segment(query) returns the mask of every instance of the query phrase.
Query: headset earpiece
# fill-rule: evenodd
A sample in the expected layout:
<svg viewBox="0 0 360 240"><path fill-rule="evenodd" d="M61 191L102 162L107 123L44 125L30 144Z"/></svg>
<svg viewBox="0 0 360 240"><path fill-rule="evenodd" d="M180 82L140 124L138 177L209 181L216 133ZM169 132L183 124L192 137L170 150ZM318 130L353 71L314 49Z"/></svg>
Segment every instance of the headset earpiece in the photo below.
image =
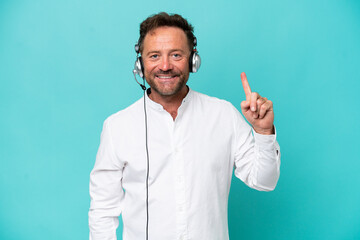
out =
<svg viewBox="0 0 360 240"><path fill-rule="evenodd" d="M138 56L135 62L134 68L133 72L136 74L137 74L142 78L144 77L143 70L143 66L142 57L140 56Z"/></svg>
<svg viewBox="0 0 360 240"><path fill-rule="evenodd" d="M197 44L197 39L198 38L194 37L193 44L193 49L190 55L189 64L189 71L195 73L197 72L200 67L201 63L201 59L198 53L196 48Z"/></svg>
<svg viewBox="0 0 360 240"><path fill-rule="evenodd" d="M191 54L190 57L189 62L189 66L190 72L196 73L200 67L201 63L201 59L196 50L197 49L194 49Z"/></svg>
<svg viewBox="0 0 360 240"><path fill-rule="evenodd" d="M134 65L133 73L139 75L142 79L144 76L143 69L143 64L141 56L139 56L140 51L140 47L138 43L136 44L135 45L135 50L137 54L137 58Z"/></svg>

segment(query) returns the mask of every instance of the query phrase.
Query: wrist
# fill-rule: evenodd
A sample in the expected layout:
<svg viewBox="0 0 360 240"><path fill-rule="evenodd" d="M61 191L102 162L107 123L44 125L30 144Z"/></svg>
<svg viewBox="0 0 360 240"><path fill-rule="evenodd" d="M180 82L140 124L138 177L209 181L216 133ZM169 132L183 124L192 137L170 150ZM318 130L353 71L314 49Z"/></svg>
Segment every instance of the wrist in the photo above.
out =
<svg viewBox="0 0 360 240"><path fill-rule="evenodd" d="M275 134L275 130L274 125L269 129L259 128L257 128L253 126L253 129L256 133L264 135L271 135Z"/></svg>

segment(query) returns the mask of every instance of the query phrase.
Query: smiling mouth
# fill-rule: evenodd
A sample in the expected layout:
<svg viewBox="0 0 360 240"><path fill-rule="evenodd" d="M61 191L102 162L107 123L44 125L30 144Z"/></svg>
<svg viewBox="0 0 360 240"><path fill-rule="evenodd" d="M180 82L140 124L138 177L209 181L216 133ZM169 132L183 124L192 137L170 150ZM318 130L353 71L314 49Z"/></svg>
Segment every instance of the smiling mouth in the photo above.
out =
<svg viewBox="0 0 360 240"><path fill-rule="evenodd" d="M172 79L176 77L178 76L176 75L169 75L171 76L167 75L163 76L165 75L156 75L156 78L167 80L165 79Z"/></svg>

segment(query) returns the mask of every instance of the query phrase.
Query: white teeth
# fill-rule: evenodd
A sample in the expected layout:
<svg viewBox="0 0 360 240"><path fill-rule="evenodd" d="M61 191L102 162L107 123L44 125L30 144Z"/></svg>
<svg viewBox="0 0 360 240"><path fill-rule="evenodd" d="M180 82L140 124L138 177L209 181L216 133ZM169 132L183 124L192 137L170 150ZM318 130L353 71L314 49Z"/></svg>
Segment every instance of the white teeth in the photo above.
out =
<svg viewBox="0 0 360 240"><path fill-rule="evenodd" d="M171 76L156 76L159 78L164 79L169 79L173 77Z"/></svg>

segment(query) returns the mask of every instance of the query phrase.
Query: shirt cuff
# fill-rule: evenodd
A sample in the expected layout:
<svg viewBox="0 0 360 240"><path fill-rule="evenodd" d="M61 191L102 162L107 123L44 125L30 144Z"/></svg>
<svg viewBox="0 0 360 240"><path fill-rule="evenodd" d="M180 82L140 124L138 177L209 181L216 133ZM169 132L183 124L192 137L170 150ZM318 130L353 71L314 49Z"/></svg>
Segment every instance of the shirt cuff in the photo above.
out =
<svg viewBox="0 0 360 240"><path fill-rule="evenodd" d="M254 135L255 143L260 149L267 150L273 150L274 148L277 149L277 145L276 136L277 134L275 126L274 127L275 134L267 135L256 133L254 129L252 129L253 135Z"/></svg>

